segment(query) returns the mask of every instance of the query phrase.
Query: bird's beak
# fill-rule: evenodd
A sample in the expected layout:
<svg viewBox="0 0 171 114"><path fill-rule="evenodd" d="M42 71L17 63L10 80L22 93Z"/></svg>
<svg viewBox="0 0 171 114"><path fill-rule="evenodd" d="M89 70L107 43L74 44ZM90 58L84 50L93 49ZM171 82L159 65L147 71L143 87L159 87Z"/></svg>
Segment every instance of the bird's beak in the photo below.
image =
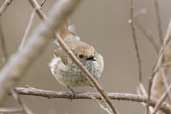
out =
<svg viewBox="0 0 171 114"><path fill-rule="evenodd" d="M91 56L87 58L87 60L94 61L96 61L96 58L93 56Z"/></svg>

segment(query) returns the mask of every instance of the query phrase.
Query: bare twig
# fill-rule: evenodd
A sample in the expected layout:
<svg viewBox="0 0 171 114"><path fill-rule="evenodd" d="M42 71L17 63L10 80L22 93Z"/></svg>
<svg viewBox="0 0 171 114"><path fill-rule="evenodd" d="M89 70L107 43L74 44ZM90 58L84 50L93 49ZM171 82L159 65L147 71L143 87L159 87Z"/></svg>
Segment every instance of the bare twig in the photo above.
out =
<svg viewBox="0 0 171 114"><path fill-rule="evenodd" d="M101 99L101 95L99 93L95 92L89 92L81 93L83 92L74 95L74 97L72 92L60 92L48 90L39 89L30 87L26 88L22 87L18 87L14 89L20 94L23 95L29 95L42 97L50 99L55 98L74 99L92 99L92 96L97 99ZM124 93L109 93L107 94L111 99L115 100L130 101L136 102L140 102L147 103L147 97L142 96L134 94ZM169 104L163 103L160 108L163 111L168 113L166 114L170 114L171 112L171 106ZM149 103L149 104L151 104L149 105L154 107L157 102L156 101L151 99Z"/></svg>
<svg viewBox="0 0 171 114"><path fill-rule="evenodd" d="M106 93L98 82L94 77L85 67L77 58L73 53L71 50L59 35L56 35L58 41L61 46L67 53L73 61L74 62L75 62L86 75L85 75L88 80L93 84L96 89L97 89L104 99L104 100L109 106L114 114L119 114L117 110L113 105L110 99L106 94ZM40 7L36 0L29 0L31 4L33 7L34 8L38 10L36 10L38 15L41 19L46 20L47 18L45 14L44 14L40 8Z"/></svg>
<svg viewBox="0 0 171 114"><path fill-rule="evenodd" d="M169 88L168 78L165 77L168 76L168 70L166 73L166 69L168 68L162 67L161 68L162 72L161 70L162 74L161 77L162 75L162 80L164 84L164 87L167 91L167 88ZM169 91L168 93L168 98L170 102L171 100L171 95Z"/></svg>
<svg viewBox="0 0 171 114"><path fill-rule="evenodd" d="M166 91L165 90L165 94L164 92L163 94L158 101L154 108L154 112L151 114L156 114L162 104L166 99L169 93L171 88L171 84L170 84Z"/></svg>
<svg viewBox="0 0 171 114"><path fill-rule="evenodd" d="M24 110L21 108L11 108L3 107L5 108L0 107L0 113L5 113L3 114L10 113L20 113Z"/></svg>
<svg viewBox="0 0 171 114"><path fill-rule="evenodd" d="M62 21L66 19L74 10L78 4L79 4L80 0L59 0L61 1L57 1L52 8L49 13L48 20L47 20L39 25L34 31L32 35L27 39L29 39L27 43L21 51L17 51L8 61L7 63L3 68L0 73L0 103L2 103L2 101L11 88L12 87L25 75L20 75L22 74L29 69L30 65L38 58L45 49L50 42L51 41L52 41L55 35L55 31L59 29L62 23Z"/></svg>
<svg viewBox="0 0 171 114"><path fill-rule="evenodd" d="M23 49L24 45L25 45L26 39L30 30L32 24L35 14L35 10L31 13L29 21L28 20L28 24L24 32L24 33L21 43L20 42L19 50Z"/></svg>
<svg viewBox="0 0 171 114"><path fill-rule="evenodd" d="M32 14L31 12L30 18L28 22L27 26L24 33L21 43L19 47L20 50L23 49L24 45L26 41L26 39L31 28L33 21L34 18L36 13L36 9L33 9ZM45 4L46 0L43 0L41 4L41 7Z"/></svg>
<svg viewBox="0 0 171 114"><path fill-rule="evenodd" d="M3 65L7 60L8 58L7 47L6 49L6 44L3 31L2 28L1 15L0 18L0 47L2 51L2 56L3 60L2 58Z"/></svg>
<svg viewBox="0 0 171 114"><path fill-rule="evenodd" d="M159 70L161 67L162 62L164 55L164 50L168 44L170 40L171 30L171 20L169 23L165 37L163 41L163 45L161 47L158 58L154 66L154 68L151 76L149 81L148 92L148 101L150 101L151 97L151 88L153 84L153 80L156 75L156 74ZM147 105L148 106L149 106L148 102Z"/></svg>
<svg viewBox="0 0 171 114"><path fill-rule="evenodd" d="M16 91L12 89L11 91L12 95L14 98L19 104L23 110L24 113L27 114L33 114L33 112L29 109L25 103L24 104L20 97Z"/></svg>
<svg viewBox="0 0 171 114"><path fill-rule="evenodd" d="M36 0L29 0L29 1L32 6L36 11L36 12L40 18L40 19L47 20L47 16L45 15L41 9L41 7Z"/></svg>
<svg viewBox="0 0 171 114"><path fill-rule="evenodd" d="M131 4L130 9L130 22L129 20L132 32L132 37L134 45L134 47L136 54L137 61L138 67L138 76L139 78L138 79L139 83L142 83L142 65L140 55L138 44L136 36L136 33L134 19L134 0L130 0Z"/></svg>
<svg viewBox="0 0 171 114"><path fill-rule="evenodd" d="M105 100L101 99L102 100L97 99L93 96L90 97L95 101L96 101L96 102L99 106L99 107L105 111L109 114L112 114L112 111L108 109L111 109L109 108L107 103L106 105L106 102L103 101Z"/></svg>
<svg viewBox="0 0 171 114"><path fill-rule="evenodd" d="M12 2L14 0L5 0L1 7L0 8L0 16L4 13L7 8Z"/></svg>
<svg viewBox="0 0 171 114"><path fill-rule="evenodd" d="M163 34L162 27L162 23L160 15L160 11L158 10L160 10L158 0L153 0L154 4L155 11L156 15L157 23L158 32L160 43L161 45L163 42Z"/></svg>

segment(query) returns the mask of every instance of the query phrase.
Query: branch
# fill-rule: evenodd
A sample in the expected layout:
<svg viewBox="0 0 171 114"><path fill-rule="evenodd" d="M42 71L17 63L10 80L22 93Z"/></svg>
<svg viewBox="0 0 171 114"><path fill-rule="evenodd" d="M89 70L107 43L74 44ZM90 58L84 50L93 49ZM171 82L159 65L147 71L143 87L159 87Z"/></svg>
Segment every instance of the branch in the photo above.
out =
<svg viewBox="0 0 171 114"><path fill-rule="evenodd" d="M8 7L12 2L14 0L5 0L1 7L0 8L0 16L3 14Z"/></svg>
<svg viewBox="0 0 171 114"><path fill-rule="evenodd" d="M162 104L166 99L169 93L171 88L171 84L170 84L166 91L165 91L158 101L154 108L154 110L152 114L156 114Z"/></svg>
<svg viewBox="0 0 171 114"><path fill-rule="evenodd" d="M33 113L28 107L22 100L19 94L13 89L12 88L11 93L14 98L19 104L25 114L33 114Z"/></svg>
<svg viewBox="0 0 171 114"><path fill-rule="evenodd" d="M170 55L167 54L166 48L169 48L166 46L168 46L171 39L170 40L171 30L171 20L168 25L167 31L165 36L163 40L163 43L160 50L158 58L154 66L151 77L150 78L148 88L148 99L150 102L152 91L152 87L153 85L154 87L153 82L156 76L158 76L158 74L161 68L162 64L165 64L165 62L169 62L170 60ZM164 58L167 58L165 61ZM148 104L147 105L148 107Z"/></svg>
<svg viewBox="0 0 171 114"><path fill-rule="evenodd" d="M133 38L134 48L136 53L136 57L138 66L138 75L139 79L138 77L139 83L142 83L142 65L140 55L138 44L136 35L136 31L134 19L134 0L129 1L131 2L130 11L130 21L129 22L131 27L132 33L132 40Z"/></svg>
<svg viewBox="0 0 171 114"><path fill-rule="evenodd" d="M155 12L156 13L157 25L158 32L160 43L161 45L163 42L163 37L162 24L160 13L159 9L159 5L158 0L153 0L154 4Z"/></svg>
<svg viewBox="0 0 171 114"><path fill-rule="evenodd" d="M25 45L26 39L30 31L31 27L33 23L33 19L34 19L36 13L36 9L33 9L33 10L30 16L28 23L24 32L24 34L21 42L19 48L20 50L23 49L24 45ZM46 0L43 0L41 4L41 7L45 4Z"/></svg>
<svg viewBox="0 0 171 114"><path fill-rule="evenodd" d="M71 92L60 92L48 90L39 89L30 87L26 88L22 87L18 87L14 89L18 92L16 93L18 93L22 95L29 95L42 97L50 99L55 98L73 99L92 99L92 97L97 99L101 99L101 95L99 93L95 92L90 92L80 93L73 95L73 93ZM109 93L107 94L111 99L115 100L130 101L136 102L147 103L147 97L143 97L139 95L126 93ZM171 106L169 104L163 103L160 108L162 111L168 113L166 114L170 114L171 112ZM154 107L156 105L157 101L153 100L150 100L149 104Z"/></svg>
<svg viewBox="0 0 171 114"><path fill-rule="evenodd" d="M0 17L0 47L2 51L2 62L4 65L7 60L8 58L7 48L4 35L2 27L2 23L1 16Z"/></svg>
<svg viewBox="0 0 171 114"><path fill-rule="evenodd" d="M27 39L29 39L27 43L22 50L17 51L9 60L5 66L3 68L0 73L0 101L2 104L2 101L11 88L24 76L23 73L28 70L32 62L33 63L39 55L40 56L50 42L51 41L52 41L55 35L55 31L58 30L62 23L62 21L66 19L74 10L80 1L81 0L59 0L61 1L57 1L52 8L49 13L48 20L47 20L39 25L34 31L32 35Z"/></svg>
<svg viewBox="0 0 171 114"><path fill-rule="evenodd" d="M117 110L113 105L110 99L107 95L103 88L102 87L95 78L87 69L78 59L67 45L60 36L56 34L57 39L60 45L69 56L76 65L78 65L85 75L85 76L90 82L91 83L93 84L96 89L101 95L106 103L111 109L114 114L119 114ZM46 16L41 9L41 8L37 2L36 0L29 0L31 4L33 7L34 8L35 8L38 15L41 19L46 20L47 18Z"/></svg>

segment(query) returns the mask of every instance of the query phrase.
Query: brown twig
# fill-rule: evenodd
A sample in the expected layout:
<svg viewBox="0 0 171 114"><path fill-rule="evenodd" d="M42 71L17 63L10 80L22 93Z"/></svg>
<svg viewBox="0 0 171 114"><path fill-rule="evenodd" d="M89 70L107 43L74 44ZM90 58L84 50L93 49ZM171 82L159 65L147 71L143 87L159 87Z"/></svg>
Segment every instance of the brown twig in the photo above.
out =
<svg viewBox="0 0 171 114"><path fill-rule="evenodd" d="M65 91L67 92L59 92L50 90L46 90L29 87L27 88L22 87L18 87L14 89L18 92L16 93L18 93L22 95L29 95L42 97L50 99L55 98L73 99L92 99L92 96L97 99L101 99L101 95L97 92L89 92L81 93L83 92L74 95L74 97L72 92ZM127 101L140 102L147 103L147 97L144 97L139 95L127 93L109 93L107 94L111 99L116 100ZM168 113L166 114L170 114L171 112L171 106L169 104L163 103L160 108L163 111ZM157 101L153 100L150 100L150 106L154 106L153 107L156 105Z"/></svg>
<svg viewBox="0 0 171 114"><path fill-rule="evenodd" d="M158 58L154 66L151 77L150 78L148 88L148 101L150 101L151 97L151 89L153 82L154 77L155 77L157 72L158 72L161 67L162 62L164 55L164 50L168 44L170 40L171 28L171 20L169 23L165 37L163 41L163 45L161 47ZM149 103L147 103L147 107L149 107Z"/></svg>
<svg viewBox="0 0 171 114"><path fill-rule="evenodd" d="M2 103L2 101L9 91L24 75L20 75L22 74L29 69L29 68L34 61L40 56L50 42L51 41L52 41L55 35L55 31L59 29L63 21L64 20L72 13L78 4L79 4L80 0L61 0L56 2L50 11L48 17L50 17L46 21L42 23L34 30L32 35L27 39L29 39L27 43L21 51L17 51L8 61L7 63L3 68L0 73L0 103Z"/></svg>
<svg viewBox="0 0 171 114"><path fill-rule="evenodd" d="M162 23L160 15L160 13L159 8L160 10L158 0L153 0L154 4L155 11L157 22L157 26L158 32L160 43L161 45L163 42L163 34L162 27Z"/></svg>
<svg viewBox="0 0 171 114"><path fill-rule="evenodd" d="M130 9L130 24L132 32L132 37L134 45L135 53L136 51L136 56L138 67L138 76L139 78L138 79L139 83L142 83L142 65L140 55L138 44L136 34L136 32L134 20L134 0L130 0L131 4Z"/></svg>
<svg viewBox="0 0 171 114"><path fill-rule="evenodd" d="M12 2L14 0L5 0L1 7L0 8L0 16L4 13L7 8Z"/></svg>
<svg viewBox="0 0 171 114"><path fill-rule="evenodd" d="M6 60L7 62L8 56L7 49L5 40L4 35L2 28L1 15L0 18L0 47L2 51L2 59L3 57L2 63L5 64Z"/></svg>
<svg viewBox="0 0 171 114"><path fill-rule="evenodd" d="M23 49L24 45L26 41L26 39L28 35L32 25L33 21L34 18L36 13L36 9L33 9L32 14L31 12L30 18L27 25L26 29L25 29L23 37L19 47L20 50ZM40 6L42 7L46 2L46 0L43 0Z"/></svg>
<svg viewBox="0 0 171 114"><path fill-rule="evenodd" d="M41 9L41 7L36 0L29 0L30 3L35 10L38 15L40 19L45 20L47 20L47 16L45 15Z"/></svg>
<svg viewBox="0 0 171 114"><path fill-rule="evenodd" d="M85 75L88 80L92 83L97 90L101 94L104 99L104 100L109 106L114 114L119 114L117 110L113 105L110 99L106 94L106 93L98 82L94 77L85 67L77 58L73 53L71 50L59 35L58 36L56 35L58 41L61 47L63 48L73 61L73 62L77 64L80 68L86 75ZM40 8L40 7L36 0L29 0L33 8L38 9L36 10L38 15L41 19L46 20L47 18L45 14L44 14Z"/></svg>
<svg viewBox="0 0 171 114"><path fill-rule="evenodd" d="M154 110L152 114L156 114L162 104L166 99L169 93L171 88L171 84L170 84L167 89L160 98L154 108Z"/></svg>
<svg viewBox="0 0 171 114"><path fill-rule="evenodd" d="M17 92L16 91L12 89L11 92L12 95L17 102L18 102L22 109L25 114L33 114L33 113L21 99Z"/></svg>

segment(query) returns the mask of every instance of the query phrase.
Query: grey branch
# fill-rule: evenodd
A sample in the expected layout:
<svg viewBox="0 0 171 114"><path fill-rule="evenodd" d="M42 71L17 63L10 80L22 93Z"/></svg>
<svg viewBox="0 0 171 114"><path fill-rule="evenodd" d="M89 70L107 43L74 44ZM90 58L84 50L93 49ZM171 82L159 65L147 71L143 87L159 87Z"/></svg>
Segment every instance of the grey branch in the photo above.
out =
<svg viewBox="0 0 171 114"><path fill-rule="evenodd" d="M25 114L34 114L22 100L19 94L13 89L12 88L11 93L14 98L19 104Z"/></svg>
<svg viewBox="0 0 171 114"><path fill-rule="evenodd" d="M26 88L22 87L18 87L14 89L18 92L16 93L18 93L22 95L29 95L42 97L50 99L55 98L73 99L92 99L92 97L99 99L101 99L101 97L99 93L95 92L90 92L80 93L73 95L73 93L71 92L61 92L60 90L60 92L48 90L39 89L30 87ZM140 102L147 103L147 97L140 96L140 95L125 93L109 93L107 94L111 99L116 100L127 101ZM163 103L160 108L162 111L168 114L170 114L171 112L171 106L169 104ZM154 107L156 105L157 101L151 99L149 102L149 105Z"/></svg>
<svg viewBox="0 0 171 114"><path fill-rule="evenodd" d="M23 50L19 50L11 57L7 63L3 68L0 73L0 103L2 103L2 101L9 91L24 75L20 75L22 74L29 69L30 65L35 61L38 56L40 56L50 42L51 41L52 41L55 35L54 33L58 30L62 23L62 21L66 19L73 11L76 7L80 1L81 0L61 0L56 2L50 11L48 17L49 17L48 20L47 20L39 25L34 31L32 35L27 39L29 39L27 43L24 47Z"/></svg>

